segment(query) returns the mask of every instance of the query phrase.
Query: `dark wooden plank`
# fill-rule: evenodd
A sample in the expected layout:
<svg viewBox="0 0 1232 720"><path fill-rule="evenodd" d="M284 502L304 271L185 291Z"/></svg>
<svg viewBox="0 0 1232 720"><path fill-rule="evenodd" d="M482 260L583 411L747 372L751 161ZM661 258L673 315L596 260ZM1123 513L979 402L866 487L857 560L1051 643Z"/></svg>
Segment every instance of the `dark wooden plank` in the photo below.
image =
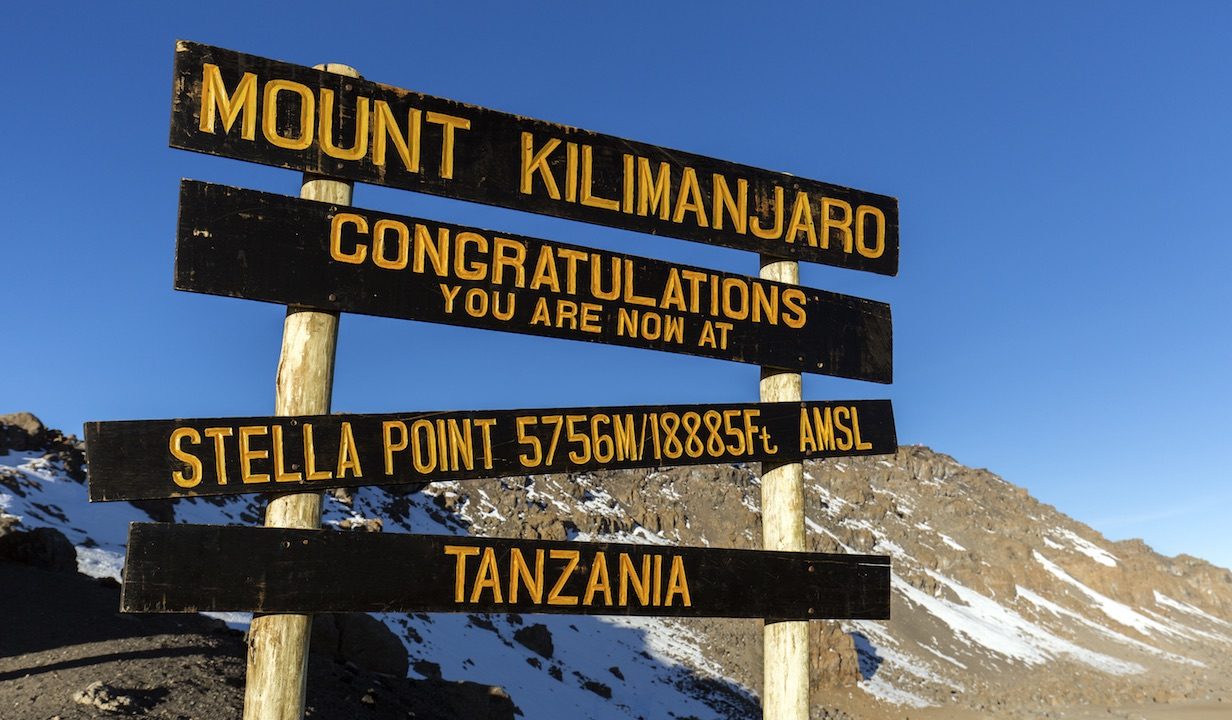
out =
<svg viewBox="0 0 1232 720"><path fill-rule="evenodd" d="M130 529L121 602L123 612L251 611L256 612L500 612L693 617L741 617L787 619L888 619L890 610L890 558L883 556L780 552L641 545L195 525L132 523Z"/></svg>
<svg viewBox="0 0 1232 720"><path fill-rule="evenodd" d="M174 147L329 176L406 189L626 229L889 275L898 273L898 204L894 198L528 118L183 40L177 43L170 142Z"/></svg>
<svg viewBox="0 0 1232 720"><path fill-rule="evenodd" d="M85 424L90 500L105 501L291 491L367 485L385 485L556 472L736 462L783 462L802 459L894 453L897 444L890 400L844 401L473 411L93 422Z"/></svg>
<svg viewBox="0 0 1232 720"><path fill-rule="evenodd" d="M176 289L285 304L643 348L886 383L892 380L892 327L889 305L859 298L699 268L492 231L186 180L182 182L175 278Z"/></svg>

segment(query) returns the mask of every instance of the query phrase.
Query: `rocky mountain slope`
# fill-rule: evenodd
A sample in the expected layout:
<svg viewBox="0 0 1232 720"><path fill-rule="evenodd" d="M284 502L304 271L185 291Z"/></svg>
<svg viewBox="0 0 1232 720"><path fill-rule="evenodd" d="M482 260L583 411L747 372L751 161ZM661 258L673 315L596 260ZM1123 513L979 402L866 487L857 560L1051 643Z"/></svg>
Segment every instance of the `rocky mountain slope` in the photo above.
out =
<svg viewBox="0 0 1232 720"><path fill-rule="evenodd" d="M972 469L924 447L903 447L893 456L806 463L806 513L811 547L818 550L880 553L893 556L893 620L813 623L815 717L1080 717L1094 712L1115 717L1149 716L1151 707L1232 714L1232 573L1192 557L1161 557L1140 541L1112 542L987 471ZM502 685L525 718L580 716L595 718L745 718L755 716L761 676L759 621L391 614L379 617L408 648L412 676ZM327 502L327 525L346 531L431 532L559 539L592 539L755 548L760 535L758 466L724 465L438 483L411 492L366 488L338 493ZM254 523L261 515L261 497L133 504L86 504L77 443L26 418L9 417L0 431L0 513L21 518L22 527L57 527L76 545L78 567L94 576L117 576L127 522L152 518L187 522Z"/></svg>

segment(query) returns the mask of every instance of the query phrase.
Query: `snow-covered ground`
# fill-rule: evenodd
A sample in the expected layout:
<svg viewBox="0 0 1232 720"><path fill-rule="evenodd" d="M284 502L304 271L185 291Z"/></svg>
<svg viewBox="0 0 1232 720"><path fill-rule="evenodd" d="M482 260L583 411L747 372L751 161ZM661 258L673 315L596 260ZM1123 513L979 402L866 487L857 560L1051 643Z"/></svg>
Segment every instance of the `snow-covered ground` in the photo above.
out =
<svg viewBox="0 0 1232 720"><path fill-rule="evenodd" d="M1187 655L1186 644L1215 643L1232 650L1232 622L1156 590L1151 603L1130 605L1078 578L1099 579L1099 573L1122 572L1126 562L1096 542L1034 515L1040 527L1027 561L1038 581L1012 583L993 597L955 579L971 576L951 571L978 553L990 526L944 528L899 486L897 494L878 482L869 485L888 510L876 523L863 514L857 497L841 497L808 474L805 494L822 508L805 522L809 533L843 552L878 552L892 556L896 622L848 621L841 624L856 646L861 675L859 686L868 697L907 707L942 705L971 690L973 675L1007 667L1048 668L1059 662L1111 678L1147 678L1158 664L1202 670L1208 665ZM705 651L709 641L681 623L659 618L434 614L387 614L377 616L403 641L411 658L437 664L445 678L503 685L529 720L574 715L600 719L695 717L700 719L742 717L757 699ZM60 528L78 548L79 569L92 576L120 577L128 523L149 520L145 512L127 503L88 504L84 487L37 451L0 454L0 513L19 516L25 526ZM348 505L327 497L324 522L341 530L380 518L385 532L459 534L508 522L509 504L478 486L443 481L411 495L397 496L377 487L355 489ZM665 544L682 542L680 526L666 533L619 523L626 510L597 477L536 476L524 485L527 501L566 514L576 512L628 529L602 534L569 528L569 539ZM175 503L177 523L250 524L261 514L258 496L185 500ZM757 483L752 479L739 493L736 531L752 539L758 522ZM549 629L555 650L551 658L541 657L513 638L520 627L538 623ZM686 491L670 473L652 471L645 477L663 489L647 502L680 503ZM946 476L918 481L926 493L947 487ZM931 629L932 638L909 637L908 623ZM232 612L222 619L243 626L247 615ZM846 476L856 470L836 461L830 469ZM710 544L704 533L693 534L690 543Z"/></svg>
<svg viewBox="0 0 1232 720"><path fill-rule="evenodd" d="M512 639L518 619L504 614L477 617L460 614L389 614L376 615L405 643L413 663L420 658L439 665L444 678L503 685L528 720L566 716L616 720L644 717L733 718L702 700L706 679L729 685L734 697L750 700L753 694L723 676L719 667L707 659L696 636L674 622L652 618L521 616L521 624L541 623L550 630L555 652L546 660ZM36 452L0 453L0 471L14 474L18 491L0 488L0 513L20 517L23 527L52 527L63 531L77 548L79 569L90 576L120 578L128 523L151 520L145 512L127 503L88 503L84 487ZM218 502L198 499L176 501L176 522L216 524L242 523L240 517L251 501L243 498ZM440 521L441 514L430 509L431 498L420 495L412 496L406 516L394 521L384 516L385 531L454 534L465 532L461 524ZM356 489L351 508L328 498L323 522L330 525L380 516L389 499L381 488ZM670 541L652 533L639 533L601 539L665 544ZM211 614L239 627L251 617L241 613ZM598 491L587 504L588 511L598 512L608 506ZM481 505L467 510L482 515L495 507ZM441 483L432 492L449 492L449 484Z"/></svg>

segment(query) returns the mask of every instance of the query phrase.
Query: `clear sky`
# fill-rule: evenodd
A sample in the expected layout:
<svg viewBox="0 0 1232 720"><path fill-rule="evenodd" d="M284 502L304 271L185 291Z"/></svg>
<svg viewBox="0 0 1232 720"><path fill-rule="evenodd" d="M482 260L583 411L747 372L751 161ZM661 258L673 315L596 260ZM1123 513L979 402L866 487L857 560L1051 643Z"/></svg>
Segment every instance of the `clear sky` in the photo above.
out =
<svg viewBox="0 0 1232 720"><path fill-rule="evenodd" d="M1190 553L1232 567L1230 464L1232 264L1232 6L1225 2L849 2L733 3L204 3L27 3L7 11L0 38L7 80L0 120L4 167L0 174L0 304L5 318L0 363L0 412L27 410L72 433L86 420L270 414L283 311L276 306L172 291L178 179L187 177L287 194L298 192L298 174L167 148L174 40L183 38L301 64L346 62L374 80L421 92L898 197L901 210L902 272L895 278L802 264L804 284L889 302L894 312L896 380L892 386L807 376L806 399L893 398L900 442L926 444L966 464L988 468L1114 539L1141 537L1165 554ZM756 400L758 371L752 366L655 352L349 315L342 321L334 409L355 412ZM355 204L755 275L753 254L361 185Z"/></svg>

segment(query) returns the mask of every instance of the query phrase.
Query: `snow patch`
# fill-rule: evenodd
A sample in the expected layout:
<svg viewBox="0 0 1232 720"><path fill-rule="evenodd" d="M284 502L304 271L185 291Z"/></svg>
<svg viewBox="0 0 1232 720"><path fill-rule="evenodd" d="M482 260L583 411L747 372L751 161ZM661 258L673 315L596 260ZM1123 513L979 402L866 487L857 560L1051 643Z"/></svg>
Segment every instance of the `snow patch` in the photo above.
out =
<svg viewBox="0 0 1232 720"><path fill-rule="evenodd" d="M1070 542L1074 549L1101 564L1110 567L1116 567L1118 563L1116 558L1112 554L1079 536L1075 533L1066 529L1055 528L1053 531Z"/></svg>
<svg viewBox="0 0 1232 720"><path fill-rule="evenodd" d="M1171 598L1157 591L1153 591L1156 603L1175 610L1199 617L1215 624L1227 627L1232 627L1232 622L1220 618L1212 615L1194 606Z"/></svg>
<svg viewBox="0 0 1232 720"><path fill-rule="evenodd" d="M934 704L911 692L896 687L883 675L879 673L869 679L860 681L857 685L867 693L880 700L897 705L919 708L934 706Z"/></svg>
<svg viewBox="0 0 1232 720"><path fill-rule="evenodd" d="M1066 657L1110 674L1123 675L1143 672L1142 666L1124 661L1084 648L1057 636L988 598L938 573L926 571L932 577L949 588L959 599L959 603L930 595L912 586L896 574L892 574L892 586L904 595L908 601L922 607L954 630L958 637L1009 658L1031 665L1042 664L1056 657Z"/></svg>
<svg viewBox="0 0 1232 720"><path fill-rule="evenodd" d="M1036 551L1033 551L1033 557L1053 576L1074 587L1089 598L1103 613L1118 623L1134 629L1146 635L1151 635L1153 631L1172 636L1185 636L1186 634L1145 616L1137 612L1128 606L1099 593L1071 576L1061 568Z"/></svg>
<svg viewBox="0 0 1232 720"><path fill-rule="evenodd" d="M1038 607L1048 611L1059 617L1068 618L1109 638L1121 643L1132 646L1149 654L1155 655L1174 662L1205 668L1205 664L1195 660L1168 652L1124 635L1097 623L1079 614L1050 601L1025 587L1017 586L1017 592L1020 597Z"/></svg>
<svg viewBox="0 0 1232 720"><path fill-rule="evenodd" d="M93 578L110 578L120 582L124 559L123 554L95 547L78 546L76 549L77 553L77 563L79 572Z"/></svg>
<svg viewBox="0 0 1232 720"><path fill-rule="evenodd" d="M967 552L966 548L945 534L943 533L937 532L938 537L949 547L960 552Z"/></svg>

